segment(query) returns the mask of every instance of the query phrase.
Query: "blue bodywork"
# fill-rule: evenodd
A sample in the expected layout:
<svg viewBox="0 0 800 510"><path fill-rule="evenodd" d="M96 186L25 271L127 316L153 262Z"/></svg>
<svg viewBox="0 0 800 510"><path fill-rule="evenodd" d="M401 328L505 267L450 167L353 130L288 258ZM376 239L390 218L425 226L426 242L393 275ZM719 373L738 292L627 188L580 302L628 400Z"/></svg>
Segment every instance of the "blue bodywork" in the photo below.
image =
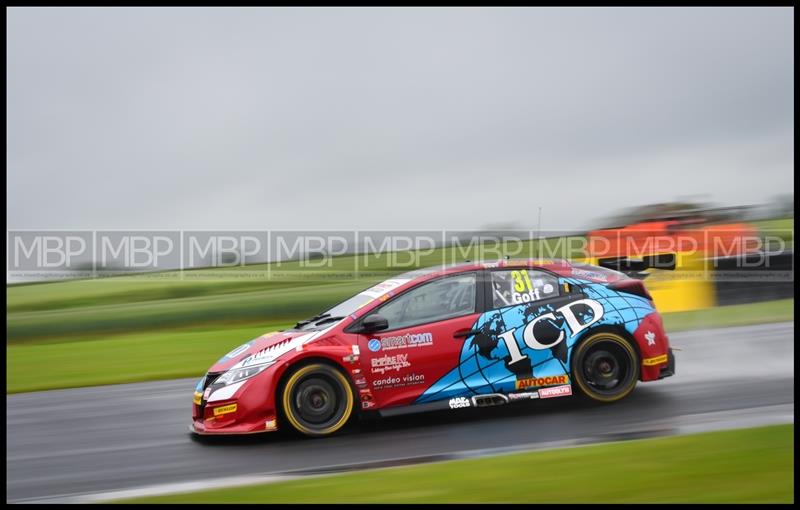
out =
<svg viewBox="0 0 800 510"><path fill-rule="evenodd" d="M618 292L601 284L570 278L559 278L559 285L567 283L581 288L583 296L563 297L543 305L535 303L525 303L486 312L479 317L471 329L483 331L464 340L457 366L427 389L414 403L422 403L455 397L492 393L510 393L516 391L516 380L570 374L570 358L574 344L600 326L614 325L623 327L632 335L645 317L655 311L649 300L632 294ZM535 327L541 327L545 337L548 333L555 347L534 349L529 347L522 336L526 326L541 316L547 314L553 315L539 320ZM528 359L508 366L512 356L500 334L515 328L513 336L521 354ZM558 313L559 307L574 303L571 310L580 325L592 324L574 334L566 319ZM576 302L583 299L593 300L602 306L602 316L596 321L591 307ZM560 341L555 341L561 331L565 337Z"/></svg>

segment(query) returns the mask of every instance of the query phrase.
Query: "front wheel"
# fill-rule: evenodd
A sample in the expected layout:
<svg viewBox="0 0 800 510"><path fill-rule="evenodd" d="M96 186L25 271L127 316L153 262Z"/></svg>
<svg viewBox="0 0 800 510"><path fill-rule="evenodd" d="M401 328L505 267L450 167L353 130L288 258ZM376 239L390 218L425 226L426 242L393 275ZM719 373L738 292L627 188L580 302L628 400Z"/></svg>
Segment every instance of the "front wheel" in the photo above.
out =
<svg viewBox="0 0 800 510"><path fill-rule="evenodd" d="M639 369L638 356L632 344L618 334L607 332L601 332L591 336L579 344L573 355L573 378L580 392L589 399L601 402L613 402L621 399L628 395L634 389L639 377Z"/></svg>
<svg viewBox="0 0 800 510"><path fill-rule="evenodd" d="M349 382L343 373L330 365L316 363L303 366L291 373L284 385L281 399L283 413L287 421L296 431L309 436L323 436L331 434L343 427L351 416L354 408L354 397Z"/></svg>

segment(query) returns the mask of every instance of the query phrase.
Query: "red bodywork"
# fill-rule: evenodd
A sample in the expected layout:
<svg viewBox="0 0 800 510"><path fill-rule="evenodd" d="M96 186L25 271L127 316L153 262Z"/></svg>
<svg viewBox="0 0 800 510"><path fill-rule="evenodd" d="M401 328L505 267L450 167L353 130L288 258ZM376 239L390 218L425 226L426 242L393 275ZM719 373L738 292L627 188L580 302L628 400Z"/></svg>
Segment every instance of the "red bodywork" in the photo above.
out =
<svg viewBox="0 0 800 510"><path fill-rule="evenodd" d="M628 278L624 274L597 267L573 264L563 260L546 260L504 261L489 263L470 263L431 271L395 287L371 301L346 318L320 331L289 331L268 333L233 351L235 356L221 359L208 370L212 377L217 377L244 359L267 348L291 349L281 355L264 371L242 382L205 394L195 392L192 430L199 434L245 434L277 430L282 424L278 422L276 395L281 379L290 367L308 360L325 360L339 367L348 375L361 409L371 411L412 404L428 387L454 368L454 360L458 360L461 343L451 340L454 332L469 330L481 313L474 314L425 325L424 330L432 334L434 339L443 339L421 347L385 352L371 352L367 345L370 339L383 336L399 337L419 331L421 326L394 330L389 333L358 334L344 332L346 328L392 297L429 280L454 273L500 268L520 268L541 269L559 276L607 285ZM642 364L640 381L651 381L663 377L670 351L668 338L664 331L660 315L656 311L646 316L632 336L636 343ZM382 374L373 374L373 358L403 354L414 369ZM197 388L202 391L202 379ZM411 378L400 382L395 379Z"/></svg>

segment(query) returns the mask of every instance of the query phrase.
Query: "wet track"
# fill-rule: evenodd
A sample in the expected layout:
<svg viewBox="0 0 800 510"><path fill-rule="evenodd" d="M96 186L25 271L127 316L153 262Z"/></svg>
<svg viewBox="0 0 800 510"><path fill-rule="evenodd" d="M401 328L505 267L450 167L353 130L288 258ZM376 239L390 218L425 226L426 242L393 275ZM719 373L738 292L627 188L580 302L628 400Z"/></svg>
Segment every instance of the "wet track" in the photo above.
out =
<svg viewBox="0 0 800 510"><path fill-rule="evenodd" d="M610 405L593 405L571 398L512 405L490 409L438 412L358 423L343 434L321 440L300 439L277 433L202 442L192 440L188 433L192 392L197 379L190 379L11 395L7 399L7 501L80 501L82 495L119 490L250 475L295 471L312 472L322 467L382 462L399 459L434 460L473 450L532 448L721 428L793 421L794 407L793 322L780 324L675 333L670 336L672 345L683 350L676 353L677 376L666 380L641 385L624 401Z"/></svg>

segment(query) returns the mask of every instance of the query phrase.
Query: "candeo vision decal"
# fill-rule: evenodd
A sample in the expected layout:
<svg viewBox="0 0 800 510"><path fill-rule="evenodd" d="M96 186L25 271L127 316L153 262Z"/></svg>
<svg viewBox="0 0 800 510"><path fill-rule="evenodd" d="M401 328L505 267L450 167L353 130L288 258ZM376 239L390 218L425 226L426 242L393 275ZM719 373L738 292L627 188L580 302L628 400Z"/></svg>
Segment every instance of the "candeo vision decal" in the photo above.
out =
<svg viewBox="0 0 800 510"><path fill-rule="evenodd" d="M396 375L378 378L373 380L372 385L375 390L390 388L395 388L416 385L425 383L425 378L424 374L413 373L409 373L401 376Z"/></svg>

